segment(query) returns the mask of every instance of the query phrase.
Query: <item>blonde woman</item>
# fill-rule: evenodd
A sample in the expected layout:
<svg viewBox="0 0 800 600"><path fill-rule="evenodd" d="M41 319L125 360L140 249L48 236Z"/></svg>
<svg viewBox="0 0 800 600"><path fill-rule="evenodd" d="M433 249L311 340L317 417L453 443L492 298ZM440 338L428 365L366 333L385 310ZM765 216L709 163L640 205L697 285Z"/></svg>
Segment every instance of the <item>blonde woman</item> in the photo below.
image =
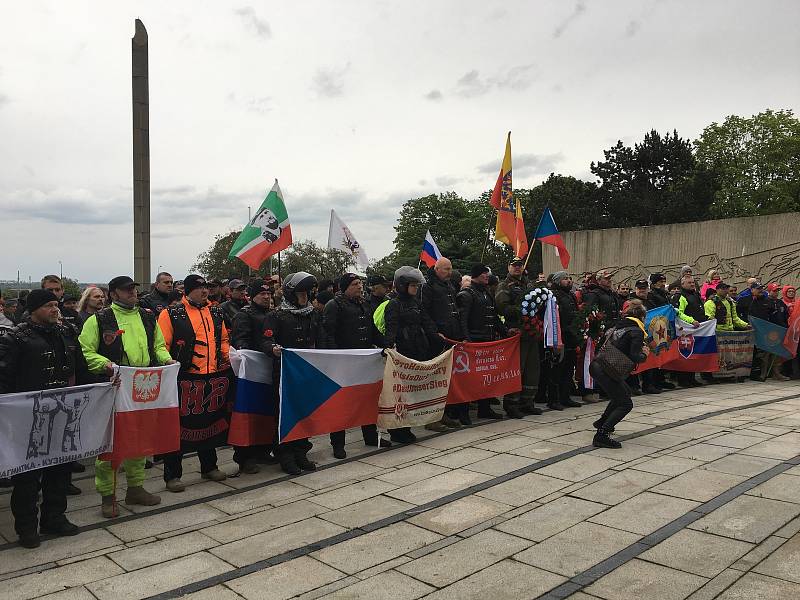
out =
<svg viewBox="0 0 800 600"><path fill-rule="evenodd" d="M700 293L702 301L706 301L706 293L708 289L712 289L716 290L717 284L721 281L721 277L718 272L718 271L714 269L710 269L706 274L705 281L701 287Z"/></svg>

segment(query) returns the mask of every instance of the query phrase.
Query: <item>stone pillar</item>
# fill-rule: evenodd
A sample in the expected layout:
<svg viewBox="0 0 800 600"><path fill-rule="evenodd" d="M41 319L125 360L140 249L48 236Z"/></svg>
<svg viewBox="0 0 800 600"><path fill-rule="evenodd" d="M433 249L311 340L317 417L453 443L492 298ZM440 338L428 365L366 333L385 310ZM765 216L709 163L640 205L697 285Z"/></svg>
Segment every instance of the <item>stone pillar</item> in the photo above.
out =
<svg viewBox="0 0 800 600"><path fill-rule="evenodd" d="M152 280L150 270L150 186L149 111L148 56L148 34L142 22L136 18L135 25L135 34L132 39L132 97L133 131L133 175L134 247L134 280L140 283L145 290L149 290L149 285Z"/></svg>

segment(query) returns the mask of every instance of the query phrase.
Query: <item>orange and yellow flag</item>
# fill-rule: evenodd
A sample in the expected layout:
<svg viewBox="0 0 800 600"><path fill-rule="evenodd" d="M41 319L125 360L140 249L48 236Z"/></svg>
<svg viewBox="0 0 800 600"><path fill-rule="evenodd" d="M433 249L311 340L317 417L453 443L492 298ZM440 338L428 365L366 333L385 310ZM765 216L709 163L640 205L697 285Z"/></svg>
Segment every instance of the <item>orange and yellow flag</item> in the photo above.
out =
<svg viewBox="0 0 800 600"><path fill-rule="evenodd" d="M521 206L514 197L512 183L512 167L510 137L511 133L509 131L507 139L504 157L498 178L491 196L490 204L497 210L497 216L495 234L495 239L513 247L515 257L525 257L528 252L528 244L524 226Z"/></svg>

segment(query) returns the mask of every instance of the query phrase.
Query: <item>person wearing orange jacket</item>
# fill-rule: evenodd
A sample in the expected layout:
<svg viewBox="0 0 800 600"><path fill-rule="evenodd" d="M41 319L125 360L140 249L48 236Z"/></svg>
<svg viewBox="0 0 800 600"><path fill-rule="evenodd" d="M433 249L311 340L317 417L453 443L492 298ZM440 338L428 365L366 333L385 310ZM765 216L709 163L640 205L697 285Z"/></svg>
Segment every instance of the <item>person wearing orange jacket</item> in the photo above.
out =
<svg viewBox="0 0 800 600"><path fill-rule="evenodd" d="M184 295L180 304L160 312L158 323L163 334L167 349L173 358L181 364L179 383L182 374L208 374L226 371L229 367L229 340L222 309L209 303L209 285L201 275L191 274L184 279ZM181 492L185 490L185 485L182 481L182 451L164 455L164 478L168 491ZM223 481L228 476L217 467L217 456L215 447L198 448L197 454L201 465L201 478L214 481Z"/></svg>

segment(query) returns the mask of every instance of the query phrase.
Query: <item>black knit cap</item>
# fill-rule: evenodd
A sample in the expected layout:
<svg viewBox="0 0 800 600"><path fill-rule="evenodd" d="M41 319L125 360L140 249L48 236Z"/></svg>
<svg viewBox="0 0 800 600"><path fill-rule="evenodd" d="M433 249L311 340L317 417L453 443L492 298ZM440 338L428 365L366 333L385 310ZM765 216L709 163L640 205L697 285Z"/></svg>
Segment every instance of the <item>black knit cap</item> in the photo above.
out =
<svg viewBox="0 0 800 600"><path fill-rule="evenodd" d="M489 267L485 265L481 264L476 264L471 267L470 275L472 278L476 278L480 276L484 273L489 273L490 271Z"/></svg>
<svg viewBox="0 0 800 600"><path fill-rule="evenodd" d="M264 281L260 279L256 279L251 281L246 292L251 299L258 294L262 292L271 292L271 288L266 285Z"/></svg>
<svg viewBox="0 0 800 600"><path fill-rule="evenodd" d="M366 283L370 286L381 285L388 286L390 282L381 274L374 274L369 276Z"/></svg>
<svg viewBox="0 0 800 600"><path fill-rule="evenodd" d="M184 280L184 294L188 296L192 291L203 286L203 285L207 285L205 278L200 275L196 274L189 274Z"/></svg>
<svg viewBox="0 0 800 600"><path fill-rule="evenodd" d="M350 285L354 280L359 280L362 278L358 275L353 273L344 273L339 279L338 283L340 292L344 292Z"/></svg>
<svg viewBox="0 0 800 600"><path fill-rule="evenodd" d="M58 299L52 291L44 289L33 289L28 295L26 301L26 308L28 313L32 313L49 302L54 301L58 302Z"/></svg>

